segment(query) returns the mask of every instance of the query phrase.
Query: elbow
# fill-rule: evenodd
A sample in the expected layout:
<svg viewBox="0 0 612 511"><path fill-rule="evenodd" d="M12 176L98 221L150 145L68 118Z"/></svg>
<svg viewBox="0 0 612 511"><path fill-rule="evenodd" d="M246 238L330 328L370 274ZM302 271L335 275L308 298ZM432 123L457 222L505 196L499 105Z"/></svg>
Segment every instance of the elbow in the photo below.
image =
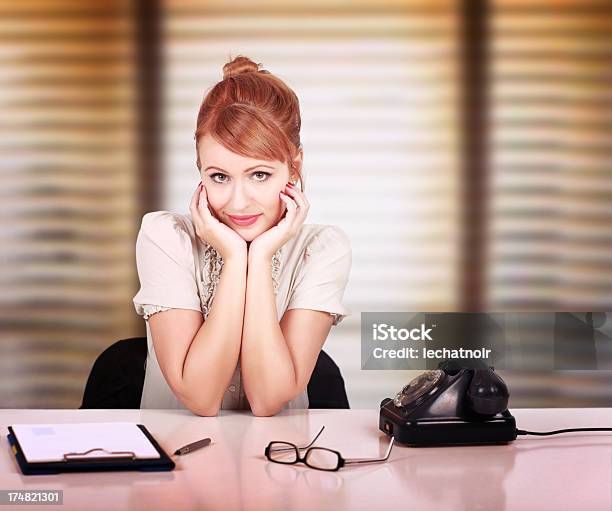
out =
<svg viewBox="0 0 612 511"><path fill-rule="evenodd" d="M184 394L177 394L178 397L189 410L196 415L204 417L212 417L217 416L221 407L221 403L220 400L211 400L209 399L203 402L200 400L195 400L190 398Z"/></svg>
<svg viewBox="0 0 612 511"><path fill-rule="evenodd" d="M278 405L274 406L275 405L258 403L251 405L251 410L254 416L261 417L268 417L273 416L280 412L283 408L283 404Z"/></svg>
<svg viewBox="0 0 612 511"><path fill-rule="evenodd" d="M251 406L251 410L254 416L265 417L273 416L279 413L290 400L295 397L292 393L291 395L275 396L271 396L267 399L260 396L259 398L251 400L249 397L249 402Z"/></svg>
<svg viewBox="0 0 612 511"><path fill-rule="evenodd" d="M284 407L287 403L303 392L306 388L307 382L302 385L301 384L293 385L285 392L265 392L261 387L257 388L255 394L249 387L245 385L246 394L253 414L254 416L267 417L278 414Z"/></svg>
<svg viewBox="0 0 612 511"><path fill-rule="evenodd" d="M189 404L191 405L187 407L195 414L202 417L213 417L217 416L221 407L219 402L215 403L210 402L200 403Z"/></svg>
<svg viewBox="0 0 612 511"><path fill-rule="evenodd" d="M213 406L207 406L209 407L193 408L192 411L193 413L199 416L204 417L215 417L218 415L220 407L216 406L212 407Z"/></svg>

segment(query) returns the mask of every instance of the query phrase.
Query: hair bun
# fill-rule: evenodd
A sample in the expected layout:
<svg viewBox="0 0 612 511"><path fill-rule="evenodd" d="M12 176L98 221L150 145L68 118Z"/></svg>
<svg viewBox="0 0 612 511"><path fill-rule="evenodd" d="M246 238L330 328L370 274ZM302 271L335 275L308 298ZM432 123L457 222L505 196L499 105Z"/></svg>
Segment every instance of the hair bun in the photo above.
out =
<svg viewBox="0 0 612 511"><path fill-rule="evenodd" d="M261 64L257 64L247 57L241 56L237 56L230 62L226 63L223 67L223 79L240 74L259 71L259 68Z"/></svg>

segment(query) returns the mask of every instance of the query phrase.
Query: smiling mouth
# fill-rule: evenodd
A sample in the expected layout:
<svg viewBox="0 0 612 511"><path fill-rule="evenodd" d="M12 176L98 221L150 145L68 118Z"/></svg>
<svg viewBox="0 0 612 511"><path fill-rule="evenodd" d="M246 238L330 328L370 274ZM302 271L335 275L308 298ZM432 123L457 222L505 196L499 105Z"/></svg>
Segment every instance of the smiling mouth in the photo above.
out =
<svg viewBox="0 0 612 511"><path fill-rule="evenodd" d="M256 215L242 216L238 216L228 215L228 216L232 222L240 226L247 226L251 225L256 222L259 217L261 214Z"/></svg>
<svg viewBox="0 0 612 511"><path fill-rule="evenodd" d="M259 214L254 214L256 215L227 215L229 216L233 219L240 220L246 220L259 216Z"/></svg>

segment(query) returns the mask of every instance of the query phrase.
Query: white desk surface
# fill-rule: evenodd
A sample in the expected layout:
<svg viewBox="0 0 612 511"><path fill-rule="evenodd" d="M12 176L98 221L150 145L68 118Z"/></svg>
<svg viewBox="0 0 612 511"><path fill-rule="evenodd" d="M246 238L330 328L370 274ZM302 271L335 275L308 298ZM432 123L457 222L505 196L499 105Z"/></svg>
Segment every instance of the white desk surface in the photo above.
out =
<svg viewBox="0 0 612 511"><path fill-rule="evenodd" d="M271 418L257 418L246 412L224 412L216 418L198 417L187 411L165 410L49 410L1 409L0 414L1 447L0 464L0 489L64 489L64 506L48 506L41 509L110 510L310 510L329 509L398 510L553 510L610 511L612 507L612 432L572 433L548 437L522 436L507 446L413 448L396 445L387 463L347 467L337 472L322 472L299 466L284 466L268 462L263 455L265 446L273 439L307 443L323 424L326 428L316 445L337 449L346 457L369 457L383 454L389 441L378 429L378 410L318 410L288 411ZM6 440L7 426L16 423L50 423L112 421L142 422L169 454L184 444L209 436L214 440L211 446L174 459L177 465L174 471L149 473L133 472L107 472L30 476L22 475ZM612 409L513 409L518 428L539 431L576 427L612 427ZM14 509L31 509L35 506L19 506Z"/></svg>

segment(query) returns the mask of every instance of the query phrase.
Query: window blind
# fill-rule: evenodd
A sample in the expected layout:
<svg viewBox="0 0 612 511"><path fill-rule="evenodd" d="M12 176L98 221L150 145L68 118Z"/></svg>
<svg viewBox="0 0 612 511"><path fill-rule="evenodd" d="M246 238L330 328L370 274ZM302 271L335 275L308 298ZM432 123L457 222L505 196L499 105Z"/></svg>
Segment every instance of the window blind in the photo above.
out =
<svg viewBox="0 0 612 511"><path fill-rule="evenodd" d="M353 245L353 266L345 301L354 314L332 330L325 347L343 370L352 406L378 406L381 397L403 385L410 376L400 371L373 372L360 370L360 311L455 310L458 302L458 215L457 42L457 18L453 1L396 1L224 2L217 0L172 0L164 3L163 23L165 68L164 133L164 209L187 213L189 200L199 180L193 136L198 108L207 90L222 78L222 65L239 54L246 55L286 81L300 98L306 191L311 207L307 223L336 224L346 231Z"/></svg>
<svg viewBox="0 0 612 511"><path fill-rule="evenodd" d="M491 75L492 80L491 153L491 197L488 296L489 307L497 310L612 311L612 148L612 92L610 88L612 63L612 5L608 2L576 1L540 1L499 0L492 2ZM530 395L549 395L551 404L569 406L610 405L612 399L607 391L612 375L607 372L586 372L515 375L513 388L527 400Z"/></svg>
<svg viewBox="0 0 612 511"><path fill-rule="evenodd" d="M612 56L612 7L609 3L573 2L521 2L505 0L497 2L494 14L492 164L493 188L490 301L497 306L526 305L554 310L612 310L612 176L611 172L612 94L610 87Z"/></svg>
<svg viewBox="0 0 612 511"><path fill-rule="evenodd" d="M78 408L89 371L95 357L115 340L139 334L140 326L130 301L137 287L133 246L138 226L135 221L134 104L132 23L127 0L83 2L75 0L23 0L19 2L0 1L0 103L3 107L0 122L0 207L2 222L0 237L0 406L7 408Z"/></svg>

